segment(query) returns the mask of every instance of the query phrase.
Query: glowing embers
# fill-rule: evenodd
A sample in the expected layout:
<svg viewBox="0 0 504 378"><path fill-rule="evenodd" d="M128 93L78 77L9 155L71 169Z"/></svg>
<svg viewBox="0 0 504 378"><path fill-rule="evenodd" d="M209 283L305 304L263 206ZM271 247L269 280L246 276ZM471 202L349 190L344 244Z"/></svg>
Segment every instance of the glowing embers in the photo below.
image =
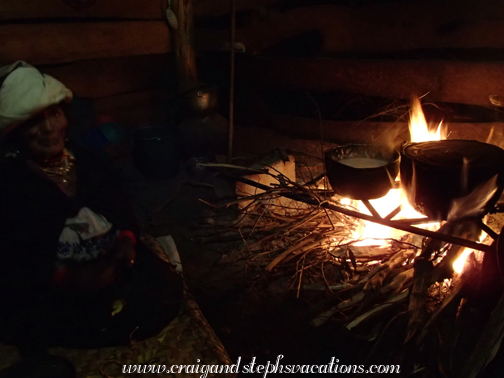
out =
<svg viewBox="0 0 504 378"><path fill-rule="evenodd" d="M385 218L394 212L400 211L392 219L425 219L425 223L416 224L419 227L431 230L437 230L439 227L439 222L431 222L423 215L414 210L409 204L403 193L402 189L391 189L387 195L381 198L368 201L371 205L382 218ZM390 227L367 221L361 220L353 235L354 239L358 241L353 245L362 246L373 246L388 247L390 239L399 239L407 233ZM369 215L373 215L367 207L364 202L347 199L341 199L341 204L355 208L360 212ZM400 206L400 210L396 209Z"/></svg>

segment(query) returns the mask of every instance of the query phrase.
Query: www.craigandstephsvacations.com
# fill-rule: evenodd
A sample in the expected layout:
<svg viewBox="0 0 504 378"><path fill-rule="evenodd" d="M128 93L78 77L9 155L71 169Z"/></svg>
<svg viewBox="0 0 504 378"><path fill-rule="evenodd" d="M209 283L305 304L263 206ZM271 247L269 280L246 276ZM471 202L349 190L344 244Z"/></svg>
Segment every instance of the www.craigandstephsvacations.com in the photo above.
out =
<svg viewBox="0 0 504 378"><path fill-rule="evenodd" d="M334 357L332 357L329 363L321 365L302 365L288 364L284 365L280 363L284 356L279 355L274 363L269 361L265 364L258 364L255 356L250 363L240 366L241 362L240 356L235 364L227 365L205 365L198 359L195 364L183 365L123 365L122 373L135 374L136 373L141 374L149 373L160 374L165 373L178 374L182 373L187 374L199 374L199 378L206 378L209 374L238 373L256 373L263 374L263 378L270 374L281 373L332 374L400 374L400 365L349 365L339 364L339 360Z"/></svg>

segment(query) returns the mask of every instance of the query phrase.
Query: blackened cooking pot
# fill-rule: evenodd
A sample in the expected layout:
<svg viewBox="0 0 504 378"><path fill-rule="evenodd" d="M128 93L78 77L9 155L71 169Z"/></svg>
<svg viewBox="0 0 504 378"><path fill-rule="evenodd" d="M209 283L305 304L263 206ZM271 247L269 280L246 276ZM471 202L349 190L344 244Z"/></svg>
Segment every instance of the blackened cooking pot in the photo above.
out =
<svg viewBox="0 0 504 378"><path fill-rule="evenodd" d="M401 183L410 203L416 210L432 219L442 220L447 219L453 201L468 195L497 175L497 190L483 209L487 213L498 201L504 186L504 150L496 146L472 140L444 140L418 143L406 143L402 146L400 167Z"/></svg>
<svg viewBox="0 0 504 378"><path fill-rule="evenodd" d="M325 161L326 173L330 183L334 191L341 196L353 199L374 199L382 197L394 186L394 181L399 171L399 165L400 155L399 151L384 146L363 144L349 144L329 149L325 153Z"/></svg>

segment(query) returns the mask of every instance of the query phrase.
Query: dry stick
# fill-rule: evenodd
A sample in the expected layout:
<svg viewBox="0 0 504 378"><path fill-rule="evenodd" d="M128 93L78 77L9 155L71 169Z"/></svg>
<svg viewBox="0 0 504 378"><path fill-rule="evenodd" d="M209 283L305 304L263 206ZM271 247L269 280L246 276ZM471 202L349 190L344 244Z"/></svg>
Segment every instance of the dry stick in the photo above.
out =
<svg viewBox="0 0 504 378"><path fill-rule="evenodd" d="M324 243L330 239L332 237L324 237L323 239L317 240L311 244L303 246L303 247L292 252L291 252L290 256L286 256L281 259L281 260L276 262L276 264L270 269L272 269L277 265L281 263L283 264L286 263L294 258L300 254L305 254L314 249L318 247L324 246Z"/></svg>
<svg viewBox="0 0 504 378"><path fill-rule="evenodd" d="M271 271L275 266L287 256L297 250L307 245L315 240L319 235L318 233L314 234L311 234L310 237L297 244L292 247L289 248L280 255L275 258L266 268L267 271Z"/></svg>
<svg viewBox="0 0 504 378"><path fill-rule="evenodd" d="M266 174L269 172L265 169L254 169L242 166L232 164L216 163L198 163L197 162L196 167L200 167L219 168L226 168L237 169L249 174Z"/></svg>
<svg viewBox="0 0 504 378"><path fill-rule="evenodd" d="M323 208L325 209L323 209L327 217L327 218L331 224L332 228L335 229L335 227L327 211L327 209Z"/></svg>
<svg viewBox="0 0 504 378"><path fill-rule="evenodd" d="M275 233L268 236L265 236L265 237L257 241L250 246L251 249L258 245L258 244L273 238L279 235L276 234L278 233ZM281 228L280 226L279 228Z"/></svg>
<svg viewBox="0 0 504 378"><path fill-rule="evenodd" d="M326 237L309 245L297 250L293 252L292 252L290 256L286 256L283 260L278 263L277 262L277 266L280 263L284 264L288 262L297 256L301 254L305 255L309 252L317 248L318 247L323 247L326 240L330 238Z"/></svg>
<svg viewBox="0 0 504 378"><path fill-rule="evenodd" d="M230 200L225 202L220 203L217 205L209 205L215 208L219 208L228 207L232 205L251 200L258 199L263 197L265 193L260 193L253 195L239 198L234 200ZM207 203L200 199L200 201L206 204L209 204Z"/></svg>
<svg viewBox="0 0 504 378"><path fill-rule="evenodd" d="M303 257L301 270L298 284L297 293L297 298L299 298L300 291L302 279L304 269L305 255Z"/></svg>
<svg viewBox="0 0 504 378"><path fill-rule="evenodd" d="M332 211L333 216L339 221L346 227L348 228L349 227L345 224L349 221L338 212ZM325 208L332 210L331 208L324 205L325 204L329 204L332 202L331 201L327 201L323 201L318 204L318 207L323 207L321 208L327 209ZM353 223L355 223L355 220L353 220Z"/></svg>
<svg viewBox="0 0 504 378"><path fill-rule="evenodd" d="M330 286L327 280L325 275L324 268L325 260L322 264L321 269L322 276L327 287L331 293L332 295L333 293L333 291Z"/></svg>
<svg viewBox="0 0 504 378"><path fill-rule="evenodd" d="M252 256L252 253L247 243L247 241L243 236L242 231L241 233L241 228L239 231L241 237L250 256Z"/></svg>
<svg viewBox="0 0 504 378"><path fill-rule="evenodd" d="M266 210L266 208L265 206L263 211L254 224L254 225L250 233L247 238L247 241L253 233L259 221L262 217L264 214Z"/></svg>
<svg viewBox="0 0 504 378"><path fill-rule="evenodd" d="M316 262L311 264L307 266L304 265L306 255L310 252L309 251L304 254L303 253L302 259L298 260L296 263L295 273L292 276L293 280L298 274L302 274L302 270L303 271L307 270L318 264ZM299 268L299 265L301 261L302 262L302 266L300 270ZM289 286L293 286L293 283L292 285Z"/></svg>
<svg viewBox="0 0 504 378"><path fill-rule="evenodd" d="M292 218L287 217L283 217L273 213L270 213L270 215L272 218L286 222L292 222L300 218L297 217L290 217ZM293 218L295 219L292 219Z"/></svg>
<svg viewBox="0 0 504 378"><path fill-rule="evenodd" d="M406 222L381 219L342 207L329 202L325 203L320 203L314 198L308 198L299 194L291 193L282 193L280 195L316 206L321 206L346 215L349 216L358 218L375 223L398 229L406 232L423 236L449 243L456 244L480 251L494 253L495 251L495 247L486 245L445 234L437 232L421 229L417 227L411 226ZM271 189L270 187L245 179L250 185L262 188ZM236 177L232 176L233 180L245 182L243 178Z"/></svg>
<svg viewBox="0 0 504 378"><path fill-rule="evenodd" d="M312 215L308 214L309 215L304 218L306 219L301 220L299 224L296 225L288 231L286 232L291 232L297 228L314 219L320 216L320 213L316 213Z"/></svg>
<svg viewBox="0 0 504 378"><path fill-rule="evenodd" d="M321 179L325 176L325 173L324 173L314 178L308 182L304 184L303 185L303 186L308 187L315 184Z"/></svg>
<svg viewBox="0 0 504 378"><path fill-rule="evenodd" d="M295 222L291 222L286 225L282 226L280 226L278 231L280 232L282 229L284 232L284 234L289 233L291 233L296 227L295 223L298 221L300 221L302 222L307 216L311 214L311 213L306 216L294 221ZM266 237L259 240L251 246L249 247L252 248L257 245L257 244L269 239L273 238L273 237L277 236L276 234L272 234L272 235ZM288 228L293 225L294 225L294 228L290 229Z"/></svg>

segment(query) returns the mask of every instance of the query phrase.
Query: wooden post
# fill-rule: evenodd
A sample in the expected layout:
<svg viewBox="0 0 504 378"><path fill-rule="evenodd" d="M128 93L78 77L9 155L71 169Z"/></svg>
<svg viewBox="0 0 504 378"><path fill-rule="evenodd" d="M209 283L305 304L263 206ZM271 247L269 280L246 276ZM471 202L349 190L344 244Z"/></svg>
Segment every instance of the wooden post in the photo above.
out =
<svg viewBox="0 0 504 378"><path fill-rule="evenodd" d="M236 7L236 0L231 0L231 21L230 48L230 89L229 94L230 98L229 115L228 140L228 163L232 162L233 143L234 133L234 91L235 69L235 41Z"/></svg>
<svg viewBox="0 0 504 378"><path fill-rule="evenodd" d="M175 55L178 86L179 93L185 92L196 87L198 81L195 58L194 41L194 28L193 5L193 0L172 0L173 10L177 17L178 23L178 29L173 31L174 39L174 49Z"/></svg>

